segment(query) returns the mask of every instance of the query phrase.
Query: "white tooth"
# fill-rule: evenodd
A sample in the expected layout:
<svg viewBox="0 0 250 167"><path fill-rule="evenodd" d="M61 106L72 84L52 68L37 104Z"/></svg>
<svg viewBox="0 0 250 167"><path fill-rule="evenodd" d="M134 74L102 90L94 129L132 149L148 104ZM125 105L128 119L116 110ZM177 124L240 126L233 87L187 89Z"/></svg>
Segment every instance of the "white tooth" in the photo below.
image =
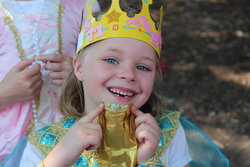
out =
<svg viewBox="0 0 250 167"><path fill-rule="evenodd" d="M128 92L124 92L120 90L115 88L111 88L110 91L117 94L118 96L122 95L126 97L127 98L134 95L132 94L134 93Z"/></svg>

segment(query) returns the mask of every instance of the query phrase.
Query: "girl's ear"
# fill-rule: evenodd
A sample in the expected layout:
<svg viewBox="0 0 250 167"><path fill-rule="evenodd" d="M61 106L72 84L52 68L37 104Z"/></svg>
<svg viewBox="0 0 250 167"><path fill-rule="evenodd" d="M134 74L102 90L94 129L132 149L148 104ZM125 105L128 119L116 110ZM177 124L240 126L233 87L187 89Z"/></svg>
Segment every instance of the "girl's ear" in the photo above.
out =
<svg viewBox="0 0 250 167"><path fill-rule="evenodd" d="M73 60L73 64L75 76L76 76L78 80L83 81L83 67L81 62L80 59L74 58Z"/></svg>

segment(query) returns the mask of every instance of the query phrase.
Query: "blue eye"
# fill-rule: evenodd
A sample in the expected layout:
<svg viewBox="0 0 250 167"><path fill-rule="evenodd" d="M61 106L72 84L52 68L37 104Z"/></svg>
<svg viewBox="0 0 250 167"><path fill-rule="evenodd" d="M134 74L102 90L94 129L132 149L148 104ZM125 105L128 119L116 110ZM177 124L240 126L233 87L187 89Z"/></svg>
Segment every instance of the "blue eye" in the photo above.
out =
<svg viewBox="0 0 250 167"><path fill-rule="evenodd" d="M150 69L144 66L137 66L137 69L143 71L152 71Z"/></svg>
<svg viewBox="0 0 250 167"><path fill-rule="evenodd" d="M114 59L110 58L106 58L108 59L104 59L104 61L110 64L117 64L118 62Z"/></svg>

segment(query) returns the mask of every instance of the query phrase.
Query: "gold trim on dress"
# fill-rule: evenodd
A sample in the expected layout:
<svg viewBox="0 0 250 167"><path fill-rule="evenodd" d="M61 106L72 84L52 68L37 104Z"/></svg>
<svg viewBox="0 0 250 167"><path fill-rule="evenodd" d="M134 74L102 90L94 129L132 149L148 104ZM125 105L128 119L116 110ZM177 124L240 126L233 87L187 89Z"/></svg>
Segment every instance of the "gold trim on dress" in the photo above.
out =
<svg viewBox="0 0 250 167"><path fill-rule="evenodd" d="M5 22L8 26L9 24L10 29L13 33L16 41L17 49L18 50L20 59L23 60L25 59L24 55L24 51L22 47L22 42L20 38L20 35L16 27L15 27L13 22L10 16L6 16L5 18Z"/></svg>
<svg viewBox="0 0 250 167"><path fill-rule="evenodd" d="M62 46L63 48L62 39L63 36L62 31L62 19L65 7L63 5L59 5L58 12L58 21L57 19L58 23L58 53L61 54L62 54Z"/></svg>
<svg viewBox="0 0 250 167"><path fill-rule="evenodd" d="M29 142L35 146L41 153L45 157L48 155L58 142L66 133L71 126L79 119L75 118L67 118L57 123L54 123L50 126L44 128L39 131L32 133L29 137ZM180 123L179 120L180 116L180 112L167 111L163 112L156 117L156 119L161 128L162 132L161 136L162 138L160 142L159 146L154 157L153 157L148 161L142 164L139 164L138 167L156 167L154 166L164 167L160 159L160 158L165 152L171 143L176 134L177 129ZM97 150L84 150L78 160L71 166L78 167L84 163L89 167L98 167L98 159Z"/></svg>

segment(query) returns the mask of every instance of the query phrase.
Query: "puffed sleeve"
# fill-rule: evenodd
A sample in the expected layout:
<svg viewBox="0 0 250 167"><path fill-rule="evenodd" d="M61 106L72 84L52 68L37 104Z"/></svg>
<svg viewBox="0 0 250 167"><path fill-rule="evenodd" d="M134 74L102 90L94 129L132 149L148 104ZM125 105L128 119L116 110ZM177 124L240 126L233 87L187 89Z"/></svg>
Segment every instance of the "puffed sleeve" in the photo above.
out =
<svg viewBox="0 0 250 167"><path fill-rule="evenodd" d="M20 167L35 167L39 166L40 163L43 159L43 155L37 150L35 146L34 146L30 143L28 142L22 156L20 163Z"/></svg>
<svg viewBox="0 0 250 167"><path fill-rule="evenodd" d="M185 134L185 132L181 124L180 124L177 130L176 135L173 139L172 142L166 151L160 158L162 162L163 163L168 167L183 167L188 164L191 160L191 158L189 152L188 146Z"/></svg>

